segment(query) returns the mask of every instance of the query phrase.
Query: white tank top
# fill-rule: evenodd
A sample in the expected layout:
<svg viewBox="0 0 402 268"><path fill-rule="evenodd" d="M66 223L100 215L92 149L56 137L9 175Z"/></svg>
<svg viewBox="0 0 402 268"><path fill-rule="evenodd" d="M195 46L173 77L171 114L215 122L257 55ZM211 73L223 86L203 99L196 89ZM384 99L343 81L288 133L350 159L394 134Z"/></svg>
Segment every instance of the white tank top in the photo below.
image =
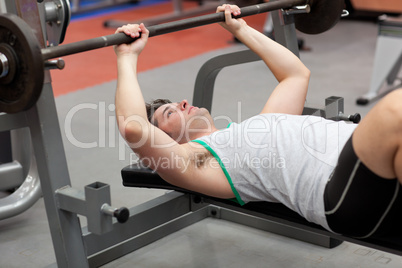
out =
<svg viewBox="0 0 402 268"><path fill-rule="evenodd" d="M251 201L260 201L279 202L298 213L309 221L320 225L329 230L324 211L324 189L329 177L336 166L338 157L345 143L350 137L357 125L341 121L337 122L314 116L298 116L283 114L261 114L253 117L239 124L233 123L225 129L193 141L199 143L212 153L220 164L230 184L238 202L242 205Z"/></svg>

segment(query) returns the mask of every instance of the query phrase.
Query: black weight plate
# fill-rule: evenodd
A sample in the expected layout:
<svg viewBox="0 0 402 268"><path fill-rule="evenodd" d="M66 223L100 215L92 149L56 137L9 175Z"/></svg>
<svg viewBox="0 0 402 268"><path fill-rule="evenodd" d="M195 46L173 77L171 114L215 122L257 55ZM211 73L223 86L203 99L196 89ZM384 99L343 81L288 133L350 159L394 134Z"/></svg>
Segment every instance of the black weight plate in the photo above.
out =
<svg viewBox="0 0 402 268"><path fill-rule="evenodd" d="M344 0L310 0L311 9L310 13L304 14L299 14L295 15L295 25L296 29L304 33L309 34L319 34L324 32L332 28L339 20L345 6Z"/></svg>
<svg viewBox="0 0 402 268"><path fill-rule="evenodd" d="M40 45L32 30L26 22L17 16L9 13L0 15L0 52L5 52L11 50L14 55L9 60L10 69L15 71L12 77L7 76L0 79L0 112L13 113L21 112L30 108L35 104L41 94L44 78L44 69Z"/></svg>

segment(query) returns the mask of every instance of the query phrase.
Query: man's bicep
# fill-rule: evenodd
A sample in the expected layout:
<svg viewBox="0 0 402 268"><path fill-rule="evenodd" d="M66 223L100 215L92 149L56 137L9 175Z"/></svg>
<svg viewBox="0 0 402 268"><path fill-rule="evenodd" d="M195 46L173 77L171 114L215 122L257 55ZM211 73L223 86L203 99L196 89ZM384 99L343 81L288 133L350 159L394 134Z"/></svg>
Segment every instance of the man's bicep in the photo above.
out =
<svg viewBox="0 0 402 268"><path fill-rule="evenodd" d="M175 168L177 172L181 172L183 167L181 163L188 158L188 153L184 148L163 131L149 123L149 126L146 131L143 131L141 138L134 144L129 144L130 148L138 155L143 164L158 172L165 170L174 171Z"/></svg>
<svg viewBox="0 0 402 268"><path fill-rule="evenodd" d="M282 82L276 87L267 101L260 114L269 113L281 113L288 114L301 115L304 107L308 86L308 80L302 79L292 78Z"/></svg>

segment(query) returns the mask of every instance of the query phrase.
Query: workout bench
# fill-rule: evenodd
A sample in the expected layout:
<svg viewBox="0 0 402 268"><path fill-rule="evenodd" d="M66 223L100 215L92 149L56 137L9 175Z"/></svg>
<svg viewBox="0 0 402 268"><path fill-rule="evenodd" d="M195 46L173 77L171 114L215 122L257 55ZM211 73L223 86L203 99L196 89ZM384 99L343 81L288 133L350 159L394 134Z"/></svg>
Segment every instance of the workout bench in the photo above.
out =
<svg viewBox="0 0 402 268"><path fill-rule="evenodd" d="M251 202L241 206L232 201L214 198L196 193L171 185L158 176L155 172L140 165L136 164L125 167L122 171L123 185L129 187L155 188L160 189L174 190L165 195L152 201L153 203L164 200L163 203L152 207L148 204L147 211L148 216L154 215L151 221L166 219L165 223L172 227L174 225L173 232L207 217L211 217L229 221L267 231L303 241L328 248L333 248L346 241L384 251L402 256L402 232L391 237L383 237L379 239L367 238L369 239L358 239L334 234L315 224L309 222L295 212L289 209L280 203L260 202ZM160 224L160 226L152 228L152 232L159 234L167 231L166 224ZM178 206L182 209L178 211ZM175 214L174 216L166 214Z"/></svg>

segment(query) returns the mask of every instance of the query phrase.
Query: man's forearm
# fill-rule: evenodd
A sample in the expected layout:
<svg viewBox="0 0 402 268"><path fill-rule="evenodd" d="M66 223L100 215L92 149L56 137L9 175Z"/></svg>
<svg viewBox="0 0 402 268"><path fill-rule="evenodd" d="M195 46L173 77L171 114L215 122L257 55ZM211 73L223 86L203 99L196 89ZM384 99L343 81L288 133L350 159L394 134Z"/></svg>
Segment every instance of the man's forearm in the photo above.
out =
<svg viewBox="0 0 402 268"><path fill-rule="evenodd" d="M236 37L257 54L259 55L269 68L279 82L280 82L287 78L292 76L305 75L309 73L309 71L300 60L299 58L286 48L267 37L263 34L248 26L242 28L234 34Z"/></svg>
<svg viewBox="0 0 402 268"><path fill-rule="evenodd" d="M117 123L121 134L130 144L135 144L142 139L149 128L149 123L147 116L144 99L137 78L137 65L138 55L124 55L118 57L117 61L118 71L117 89L115 98Z"/></svg>
<svg viewBox="0 0 402 268"><path fill-rule="evenodd" d="M117 62L118 76L117 83L117 87L115 100L116 108L116 115L125 119L133 115L137 115L147 119L145 105L141 90L138 82L137 75L137 67L138 55L126 55L118 57Z"/></svg>
<svg viewBox="0 0 402 268"><path fill-rule="evenodd" d="M286 48L267 37L261 33L250 27L246 26L238 30L235 34L235 36L257 54L261 57L278 81L279 83L272 92L261 112L262 113L275 113L298 114L302 113L307 94L310 72L304 65L299 58Z"/></svg>

